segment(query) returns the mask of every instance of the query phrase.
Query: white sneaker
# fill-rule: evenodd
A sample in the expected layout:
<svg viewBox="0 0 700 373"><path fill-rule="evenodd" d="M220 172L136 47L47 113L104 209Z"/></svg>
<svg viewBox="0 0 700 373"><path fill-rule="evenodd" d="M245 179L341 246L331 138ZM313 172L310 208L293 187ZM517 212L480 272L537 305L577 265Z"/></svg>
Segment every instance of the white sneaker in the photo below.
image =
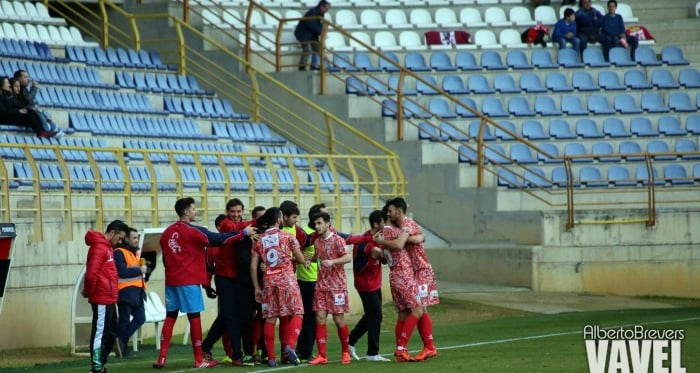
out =
<svg viewBox="0 0 700 373"><path fill-rule="evenodd" d="M392 360L382 357L384 356L378 355L368 355L367 357L367 361L378 362L389 362Z"/></svg>
<svg viewBox="0 0 700 373"><path fill-rule="evenodd" d="M56 139L59 139L65 136L65 132L63 132L60 128L52 137Z"/></svg>
<svg viewBox="0 0 700 373"><path fill-rule="evenodd" d="M349 350L351 357L355 360L360 360L359 356L356 353L356 349L354 346L350 345L349 346Z"/></svg>

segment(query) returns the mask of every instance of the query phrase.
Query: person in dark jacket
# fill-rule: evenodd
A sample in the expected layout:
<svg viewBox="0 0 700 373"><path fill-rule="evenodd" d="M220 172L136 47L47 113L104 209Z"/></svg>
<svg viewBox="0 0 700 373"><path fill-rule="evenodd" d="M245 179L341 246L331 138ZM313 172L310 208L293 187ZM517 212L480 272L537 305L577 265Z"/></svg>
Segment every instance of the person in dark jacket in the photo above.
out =
<svg viewBox="0 0 700 373"><path fill-rule="evenodd" d="M21 105L28 110L33 111L35 114L41 121L44 131L51 133L52 137L61 138L65 133L55 124L47 114L40 109L36 99L39 89L38 82L31 80L27 70L16 70L13 76L13 81L18 85L13 85L13 89L15 96Z"/></svg>
<svg viewBox="0 0 700 373"><path fill-rule="evenodd" d="M45 131L39 118L32 110L25 108L17 100L13 93L11 86L11 80L7 77L0 77L0 123L17 125L31 128L34 133L40 137L50 137L51 134Z"/></svg>
<svg viewBox="0 0 700 373"><path fill-rule="evenodd" d="M580 46L581 54L587 47L588 43L600 42L604 49L607 48L608 42L608 38L601 33L601 29L603 20L603 16L599 11L592 7L591 0L579 0L579 9L576 11L575 16L577 35L580 40Z"/></svg>
<svg viewBox="0 0 700 373"><path fill-rule="evenodd" d="M602 33L607 36L609 41L607 45L607 50L604 50L604 57L608 60L610 49L614 47L622 47L626 49L630 49L630 56L633 61L637 57L635 56L638 45L638 40L636 36L626 34L626 30L622 16L616 13L617 5L617 0L608 0L607 5L608 13L603 17L602 26Z"/></svg>
<svg viewBox="0 0 700 373"><path fill-rule="evenodd" d="M113 248L123 241L128 228L126 224L119 220L114 220L108 226L104 234L90 229L85 236L85 243L89 246L83 288L81 292L82 296L88 299L93 313L90 340L91 373L102 373L106 372L105 366L107 358L111 351L117 336L117 319L115 311L115 307L118 297L118 276L113 253Z"/></svg>
<svg viewBox="0 0 700 373"><path fill-rule="evenodd" d="M299 71L306 70L306 67L309 63L309 59L313 50L314 54L318 55L320 50L319 39L322 32L323 25L321 19L313 19L303 20L303 19L298 22L294 32L296 39L301 43L302 51L299 62ZM330 8L330 3L325 0L321 0L317 5L309 10L304 16L304 18L311 17L323 17ZM312 66L312 69L317 69L319 66Z"/></svg>
<svg viewBox="0 0 700 373"><path fill-rule="evenodd" d="M144 276L147 270L145 262L141 264L139 253L139 235L136 229L129 227L126 238L114 251L114 259L118 274L118 300L117 305L119 317L119 347L123 358L131 356L127 347L128 339L145 323L145 314L144 303L146 286Z"/></svg>

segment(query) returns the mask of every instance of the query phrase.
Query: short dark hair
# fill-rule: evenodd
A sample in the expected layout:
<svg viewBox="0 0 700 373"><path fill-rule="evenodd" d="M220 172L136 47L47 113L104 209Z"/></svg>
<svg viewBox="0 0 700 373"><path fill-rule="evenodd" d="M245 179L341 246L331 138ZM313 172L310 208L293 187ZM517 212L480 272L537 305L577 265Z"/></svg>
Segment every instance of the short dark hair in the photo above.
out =
<svg viewBox="0 0 700 373"><path fill-rule="evenodd" d="M105 232L108 233L113 231L116 232L122 232L126 233L130 230L129 226L122 221L120 220L113 220L113 221L109 223L107 227Z"/></svg>
<svg viewBox="0 0 700 373"><path fill-rule="evenodd" d="M326 0L320 0L317 5L317 7L319 7L330 6L330 3Z"/></svg>
<svg viewBox="0 0 700 373"><path fill-rule="evenodd" d="M217 216L215 220L215 226L218 230L218 227L221 223L227 216L225 214L221 214Z"/></svg>
<svg viewBox="0 0 700 373"><path fill-rule="evenodd" d="M619 6L618 5L617 1L615 0L609 0L607 3L608 7L611 3L615 4L615 7Z"/></svg>
<svg viewBox="0 0 700 373"><path fill-rule="evenodd" d="M381 209L380 214L381 212L381 217L384 221L388 220L388 204Z"/></svg>
<svg viewBox="0 0 700 373"><path fill-rule="evenodd" d="M21 69L14 72L13 76L15 79L19 79L21 77L22 73L24 73L27 71L22 69Z"/></svg>
<svg viewBox="0 0 700 373"><path fill-rule="evenodd" d="M393 206L396 208L400 209L405 213L407 210L407 204L404 198L402 197L396 197L386 202L386 206Z"/></svg>
<svg viewBox="0 0 700 373"><path fill-rule="evenodd" d="M309 219L311 220L314 215L320 212L323 208L327 208L326 207L325 203L317 203L319 204L315 204L309 209L308 214Z"/></svg>
<svg viewBox="0 0 700 373"><path fill-rule="evenodd" d="M267 209L263 206L255 206L251 211L251 215L256 215L254 214L260 211L264 211Z"/></svg>
<svg viewBox="0 0 700 373"><path fill-rule="evenodd" d="M279 209L280 209L283 216L299 215L300 213L298 206L295 202L287 200L284 200L280 205Z"/></svg>
<svg viewBox="0 0 700 373"><path fill-rule="evenodd" d="M194 198L190 197L186 197L184 198L178 199L175 204L175 211L180 218L184 215L184 211L188 208L195 203L195 202Z"/></svg>
<svg viewBox="0 0 700 373"><path fill-rule="evenodd" d="M369 221L371 227L374 223L381 223L382 221L382 211L378 210L375 210L371 212L369 216Z"/></svg>
<svg viewBox="0 0 700 373"><path fill-rule="evenodd" d="M330 222L331 219L329 214L325 212L320 212L315 214L314 214L311 219L311 222L315 222L316 220L320 218L323 219L324 222Z"/></svg>
<svg viewBox="0 0 700 373"><path fill-rule="evenodd" d="M263 215L256 220L256 224L259 229L263 231L272 227L282 215L281 209L274 207L270 207L272 208L267 209Z"/></svg>
<svg viewBox="0 0 700 373"><path fill-rule="evenodd" d="M564 12L564 18L567 18L572 15L576 13L575 12L574 10L570 8L566 8Z"/></svg>
<svg viewBox="0 0 700 373"><path fill-rule="evenodd" d="M243 210L245 207L243 203L240 199L236 198L232 198L234 199L229 200L226 205L226 210L228 210L233 207L236 206L241 206Z"/></svg>

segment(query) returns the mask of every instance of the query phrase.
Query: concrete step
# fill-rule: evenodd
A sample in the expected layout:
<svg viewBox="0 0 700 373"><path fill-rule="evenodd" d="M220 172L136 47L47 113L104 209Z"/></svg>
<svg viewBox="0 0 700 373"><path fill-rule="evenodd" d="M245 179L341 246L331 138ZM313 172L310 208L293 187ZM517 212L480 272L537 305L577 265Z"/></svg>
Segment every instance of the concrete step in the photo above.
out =
<svg viewBox="0 0 700 373"><path fill-rule="evenodd" d="M666 44L673 44L696 41L700 41L700 19L687 19L665 20L658 20L656 19L652 22L640 23L646 27L655 39L657 43Z"/></svg>
<svg viewBox="0 0 700 373"><path fill-rule="evenodd" d="M675 0L653 1L645 0L643 1L635 1L631 4L634 15L641 20L638 22L648 28L647 24L653 22L659 22L679 20L688 18L695 13L695 1L685 0Z"/></svg>

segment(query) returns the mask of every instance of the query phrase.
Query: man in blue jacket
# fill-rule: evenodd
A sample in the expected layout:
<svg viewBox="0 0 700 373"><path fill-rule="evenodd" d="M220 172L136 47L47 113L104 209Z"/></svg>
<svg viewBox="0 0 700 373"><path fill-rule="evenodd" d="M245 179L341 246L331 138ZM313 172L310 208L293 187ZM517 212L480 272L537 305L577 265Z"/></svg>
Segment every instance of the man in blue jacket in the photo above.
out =
<svg viewBox="0 0 700 373"><path fill-rule="evenodd" d="M297 25L294 33L296 38L301 43L302 51L299 62L299 70L301 71L306 70L312 50L314 54L318 55L320 50L319 38L322 32L322 19L310 19L306 20L300 20ZM323 17L330 8L330 3L325 0L320 0L318 4L307 12L304 16L304 18L311 17ZM317 69L319 66L312 66L312 69Z"/></svg>
<svg viewBox="0 0 700 373"><path fill-rule="evenodd" d="M610 49L614 47L622 47L630 50L630 56L632 60L635 60L635 53L638 46L638 40L635 36L627 35L622 15L616 14L617 2L616 0L608 0L607 5L608 13L603 17L602 26L602 32L608 39L607 49L604 49L604 55L606 59L608 59Z"/></svg>

